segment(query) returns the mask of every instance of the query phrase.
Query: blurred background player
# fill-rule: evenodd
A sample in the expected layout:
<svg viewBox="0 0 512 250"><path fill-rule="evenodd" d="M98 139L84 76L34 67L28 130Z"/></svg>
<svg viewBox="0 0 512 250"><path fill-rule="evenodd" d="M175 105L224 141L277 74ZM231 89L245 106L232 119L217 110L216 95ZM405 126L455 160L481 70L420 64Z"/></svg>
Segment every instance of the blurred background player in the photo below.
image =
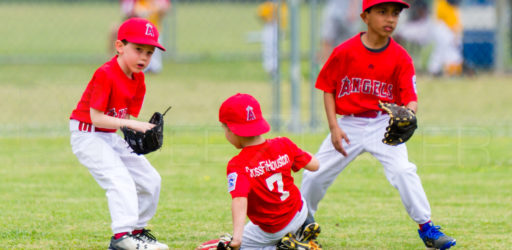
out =
<svg viewBox="0 0 512 250"><path fill-rule="evenodd" d="M462 52L462 43L463 27L460 18L459 4L461 0L436 0L434 3L436 20L438 21L436 27L438 33L434 36L435 44L429 64L429 71L434 74L438 74L443 73L447 75L460 75L462 72L463 59Z"/></svg>
<svg viewBox="0 0 512 250"><path fill-rule="evenodd" d="M299 190L295 185L291 172L296 172L303 168L315 172L319 167L317 159L309 153L297 147L292 141L285 137L279 137L271 139L265 139L262 135L270 130L270 126L263 117L259 103L255 98L247 94L236 94L223 102L219 111L219 119L224 129L226 138L232 145L241 150L238 155L232 158L227 165L227 171L228 190L232 197L233 236L230 246L236 249L240 247L244 249L276 249L276 244L281 243L285 245L300 245L307 249L320 249L315 239L320 231L319 225L315 223L304 225L307 215L307 207ZM298 233L298 239L288 233ZM245 225L246 217L251 220Z"/></svg>
<svg viewBox="0 0 512 250"><path fill-rule="evenodd" d="M358 33L360 24L358 12L361 8L361 0L328 0L323 10L323 16L321 32L321 50L320 59L322 63L326 61L334 48L354 35Z"/></svg>
<svg viewBox="0 0 512 250"><path fill-rule="evenodd" d="M138 17L143 18L148 20L152 23L160 30L162 30L162 21L166 13L170 10L171 6L171 0L120 0L121 12L123 16L123 20L133 17ZM162 52L157 49L152 57L150 65L146 68L145 72L159 73L163 69L162 56ZM115 40L117 28L118 27L114 27L111 32L110 44L112 44ZM162 40L160 36L160 43L162 43ZM110 49L113 51L113 48Z"/></svg>
<svg viewBox="0 0 512 250"><path fill-rule="evenodd" d="M431 220L431 208L416 170L416 165L409 161L406 145L390 146L382 142L390 117L379 108L379 102L394 103L416 112L417 108L416 77L413 62L407 51L391 38L403 9L410 6L402 0L363 0L363 7L360 16L367 27L367 31L358 34L336 47L318 75L316 87L324 92L324 104L328 125L331 133L325 138L316 155L320 163L320 169L315 172L304 170L301 191L308 204L309 215L306 223L314 223L314 215L327 190L342 171L361 154L368 152L381 163L386 177L392 186L397 189L407 213L419 226L419 236L427 247L446 249L456 244L455 240L441 232L439 226L434 226Z"/></svg>
<svg viewBox="0 0 512 250"><path fill-rule="evenodd" d="M432 38L431 38L433 31L435 22L431 10L431 0L416 0L412 6L408 9L404 18L401 18L403 21L397 28L393 36L396 41L401 44L406 46L415 52L422 50L422 48L431 43ZM417 66L419 60L415 60Z"/></svg>
<svg viewBox="0 0 512 250"><path fill-rule="evenodd" d="M81 163L86 167L99 185L105 190L112 222L111 226L113 233L109 246L109 250L133 250L137 249L160 250L167 250L168 246L157 241L155 237L145 228L149 220L155 215L159 199L161 184L161 178L159 174L146 158L133 152L124 139L114 132L124 126L143 133L156 125L149 123L129 119L138 116L141 109L146 91L146 86L143 70L147 67L156 48L166 50L158 42L159 33L156 27L145 19L137 18L130 18L120 26L115 43L116 55L109 61L96 70L76 107L70 117L71 144L73 152Z"/></svg>
<svg viewBox="0 0 512 250"><path fill-rule="evenodd" d="M450 76L454 76L462 74L463 65L462 42L463 28L460 19L459 7L460 0L435 0L433 6L433 13L430 12L429 2L425 0L418 0L413 4L415 5L409 13L407 21L401 24L396 34L398 40L403 40L424 46L430 44L434 45L430 54L427 68L429 73L436 76L446 75Z"/></svg>
<svg viewBox="0 0 512 250"><path fill-rule="evenodd" d="M270 1L266 1L258 6L257 13L258 18L262 21L263 27L261 32L262 52L262 64L264 69L270 76L274 76L277 70L279 57L278 59L278 38L279 34L284 34L284 32L278 30L278 25L281 30L285 30L287 26L288 14L288 8L285 1L281 1L278 6L277 2ZM279 23L278 20L278 15L279 17ZM278 12L278 7L280 11Z"/></svg>

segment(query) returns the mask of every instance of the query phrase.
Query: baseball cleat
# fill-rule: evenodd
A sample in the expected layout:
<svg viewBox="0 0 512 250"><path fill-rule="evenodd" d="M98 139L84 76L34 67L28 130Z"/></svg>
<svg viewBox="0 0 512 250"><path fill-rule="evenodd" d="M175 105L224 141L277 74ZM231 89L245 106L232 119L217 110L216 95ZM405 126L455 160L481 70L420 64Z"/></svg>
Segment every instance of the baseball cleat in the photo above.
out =
<svg viewBox="0 0 512 250"><path fill-rule="evenodd" d="M424 225L418 232L420 237L423 241L427 249L438 249L443 250L448 249L456 245L456 240L453 238L446 235L440 231L441 227L439 226L435 226L432 222L428 222L430 223Z"/></svg>
<svg viewBox="0 0 512 250"><path fill-rule="evenodd" d="M304 241L300 241L296 239L295 235L289 233L283 237L276 247L279 250L320 250L322 249L320 244L315 240Z"/></svg>
<svg viewBox="0 0 512 250"><path fill-rule="evenodd" d="M121 237L122 238L116 239L112 236L108 250L159 250L163 250L166 248L161 248L157 245L145 242L139 238L135 236L130 234L126 234Z"/></svg>
<svg viewBox="0 0 512 250"><path fill-rule="evenodd" d="M134 235L136 237L149 244L157 245L159 250L168 250L169 248L166 244L159 242L154 235L150 233L150 230L144 229L142 229L142 232L138 234Z"/></svg>
<svg viewBox="0 0 512 250"><path fill-rule="evenodd" d="M295 249L296 244L294 243L298 240L295 239L295 235L291 234L293 233L288 233L288 234L284 236L276 246L276 249L279 250L284 250Z"/></svg>
<svg viewBox="0 0 512 250"><path fill-rule="evenodd" d="M304 228L302 232L298 238L300 241L304 242L312 240L316 240L321 231L321 229L318 223L314 222L313 222L304 227Z"/></svg>

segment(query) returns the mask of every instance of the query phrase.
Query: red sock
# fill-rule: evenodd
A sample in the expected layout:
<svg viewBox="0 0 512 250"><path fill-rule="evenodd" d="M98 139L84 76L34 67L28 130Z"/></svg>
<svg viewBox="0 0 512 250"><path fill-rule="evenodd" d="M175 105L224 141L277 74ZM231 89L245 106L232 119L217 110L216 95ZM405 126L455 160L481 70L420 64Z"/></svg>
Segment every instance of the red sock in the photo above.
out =
<svg viewBox="0 0 512 250"><path fill-rule="evenodd" d="M121 232L123 233L118 233L113 236L115 237L113 238L118 239L127 234L129 233L127 232Z"/></svg>
<svg viewBox="0 0 512 250"><path fill-rule="evenodd" d="M430 223L431 221L430 219L429 221L423 224L419 224L420 231L421 230L423 230L423 226L426 224Z"/></svg>
<svg viewBox="0 0 512 250"><path fill-rule="evenodd" d="M132 231L132 235L136 235L140 233L142 233L143 229L137 229Z"/></svg>

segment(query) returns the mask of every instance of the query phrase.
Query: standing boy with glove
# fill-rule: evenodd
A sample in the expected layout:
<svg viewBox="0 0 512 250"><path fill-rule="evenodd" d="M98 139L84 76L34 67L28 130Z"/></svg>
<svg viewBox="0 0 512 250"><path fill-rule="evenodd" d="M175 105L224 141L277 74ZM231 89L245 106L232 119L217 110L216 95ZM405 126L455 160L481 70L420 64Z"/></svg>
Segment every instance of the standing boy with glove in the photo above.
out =
<svg viewBox="0 0 512 250"><path fill-rule="evenodd" d="M324 92L324 101L327 118L331 134L325 139L316 155L320 162L320 168L317 172L304 171L301 190L307 202L309 211L308 222L314 222L313 216L328 188L351 161L364 152L369 152L381 162L388 180L399 192L403 203L410 217L420 226L419 235L427 247L446 249L456 244L455 239L445 235L432 223L430 206L416 171L416 166L409 162L405 144L398 144L395 140L389 145L382 140L389 123L390 130L384 141L401 138L404 143L415 129L415 118L411 118L405 123L396 122L379 106L379 102L386 103L394 103L404 107L402 113L413 117L417 107L416 78L412 60L406 51L395 42L391 37L403 8L409 8L408 4L401 0L363 0L363 11L360 16L368 27L368 32L362 32L337 47L326 62L317 79L316 87ZM387 111L395 109L383 103L382 107ZM403 139L398 133L404 133ZM344 116L338 119L336 115Z"/></svg>
<svg viewBox="0 0 512 250"><path fill-rule="evenodd" d="M157 241L153 235L146 229L147 223L155 214L159 198L161 178L158 173L144 156L134 153L125 141L115 133L117 129L125 127L141 132L152 129L155 125L150 123L130 120L130 116L138 117L146 90L143 71L148 65L156 47L165 50L158 42L158 32L154 25L145 19L137 18L130 18L120 26L115 44L117 55L97 69L88 85L70 119L71 143L73 152L81 163L86 167L97 182L106 192L112 222L111 226L114 235L111 239L109 249L115 250L150 249L154 250L168 249L168 246Z"/></svg>

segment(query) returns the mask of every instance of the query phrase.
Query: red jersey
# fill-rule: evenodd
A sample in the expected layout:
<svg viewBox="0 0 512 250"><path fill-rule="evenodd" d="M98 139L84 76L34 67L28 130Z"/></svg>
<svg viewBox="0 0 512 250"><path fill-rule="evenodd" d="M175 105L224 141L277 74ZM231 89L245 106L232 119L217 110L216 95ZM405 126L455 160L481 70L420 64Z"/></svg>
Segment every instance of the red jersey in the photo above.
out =
<svg viewBox="0 0 512 250"><path fill-rule="evenodd" d="M296 214L302 207L302 198L299 189L295 186L291 171L297 172L311 161L312 156L299 148L290 140L284 137L278 137L273 139L267 139L264 143L243 148L239 154L230 160L227 167L228 185L228 190L233 198L240 197L247 197L248 201L248 207L247 214L250 220L261 228L264 232L274 233L279 231L286 227Z"/></svg>
<svg viewBox="0 0 512 250"><path fill-rule="evenodd" d="M416 84L416 77L413 62L407 51L391 38L384 48L377 50L372 50L365 47L361 40L362 32L335 48L333 52L321 70L317 79L316 88L335 95L336 113L342 115L356 114L372 110L379 111L378 101L395 103L399 105L406 105L412 101L417 101Z"/></svg>
<svg viewBox="0 0 512 250"><path fill-rule="evenodd" d="M146 90L143 73L132 73L133 79L128 78L120 67L117 61L117 55L97 69L77 105L76 109L72 111L70 118L87 123L91 123L90 112L90 108L102 111L107 115L123 119L127 117L128 114L137 117L140 111ZM98 128L102 131L109 132L115 132L115 129L106 129Z"/></svg>

